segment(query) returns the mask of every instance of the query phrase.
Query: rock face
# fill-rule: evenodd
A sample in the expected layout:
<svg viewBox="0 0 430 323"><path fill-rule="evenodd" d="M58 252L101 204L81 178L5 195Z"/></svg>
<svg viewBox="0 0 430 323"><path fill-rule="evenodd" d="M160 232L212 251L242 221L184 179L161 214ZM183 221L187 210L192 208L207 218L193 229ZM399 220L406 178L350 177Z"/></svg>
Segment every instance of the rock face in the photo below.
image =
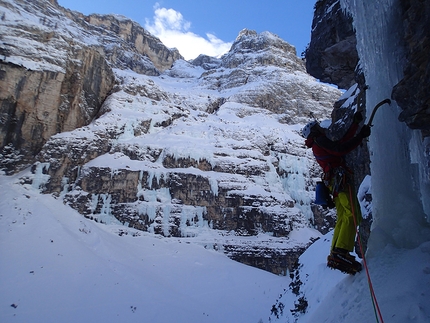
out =
<svg viewBox="0 0 430 323"><path fill-rule="evenodd" d="M229 53L225 54L216 69L212 69L202 74L201 79L213 90L221 91L243 86L242 90L229 98L229 100L258 108L266 109L283 117L282 122L290 124L297 123L306 123L310 118L310 111L317 117L324 115L328 109L332 109L333 90L327 88L323 89L315 86L309 86L308 79L301 76L306 72L302 60L297 57L295 48L275 35L268 32L258 34L254 31L245 29L240 32ZM261 84L262 79L271 81L269 86ZM289 82L284 81L285 76L289 78Z"/></svg>
<svg viewBox="0 0 430 323"><path fill-rule="evenodd" d="M292 231L309 230L309 220L312 216L310 205L313 197L312 187L319 170L303 145L303 139L297 133L297 123L306 123L312 111L317 117L326 118L334 101L341 94L337 90L317 82L305 73L303 63L295 55L295 49L271 33L257 34L251 31L243 31L231 51L221 59L200 58L190 63L180 60L157 78L116 71L117 84L100 111L100 117L91 124L74 131L53 136L44 146L33 168L32 184L45 192L58 195L69 205L87 217L106 223L117 221L132 227L166 236L185 237L198 236L200 231L210 229L245 237L268 234L274 239L285 239L282 251L277 244L234 245L226 239L217 244L232 258L277 273L286 273L311 240L293 241L288 238ZM310 236L317 238L315 230Z"/></svg>
<svg viewBox="0 0 430 323"><path fill-rule="evenodd" d="M404 37L405 49L407 61L404 72L404 78L393 88L392 97L403 110L399 117L399 120L405 122L411 129L422 129L425 136L430 135L430 97L428 87L430 80L430 4L425 1L410 0L408 1L401 1L401 7L403 12L404 24Z"/></svg>
<svg viewBox="0 0 430 323"><path fill-rule="evenodd" d="M227 244L223 246L225 253L232 259L257 268L271 272L277 275L286 275L286 269L291 272L292 272L297 264L297 261L300 256L312 242L310 241L308 245L301 247L283 248L282 244L275 247L272 245L268 246L260 245L231 245Z"/></svg>
<svg viewBox="0 0 430 323"><path fill-rule="evenodd" d="M315 5L314 10L314 16L312 24L311 40L309 46L305 51L306 63L306 70L312 75L323 82L334 84L346 90L356 82L355 70L358 62L358 54L356 48L356 39L352 24L352 18L341 9L339 0L318 0Z"/></svg>
<svg viewBox="0 0 430 323"><path fill-rule="evenodd" d="M157 38L152 35L135 22L125 17L117 15L97 15L83 16L82 14L72 11L64 10L65 14L87 31L98 36L98 42L97 49L113 67L124 69L130 69L138 73L149 75L158 75L163 71L170 68L176 60L183 58L176 49L169 49Z"/></svg>
<svg viewBox="0 0 430 323"><path fill-rule="evenodd" d="M102 56L96 51L90 48L76 49L66 48L66 55L75 59L67 61L63 70L35 70L8 61L8 56L0 65L0 110L2 127L0 133L0 146L3 150L1 167L9 172L16 171L34 161L34 157L50 137L56 133L72 130L88 124L97 114L102 102L112 87L114 80L113 73ZM16 157L11 159L11 151Z"/></svg>
<svg viewBox="0 0 430 323"><path fill-rule="evenodd" d="M93 16L87 17L60 7L56 1L37 0L33 2L0 0L2 31L0 53L0 152L0 167L8 173L16 172L34 162L34 157L50 137L56 133L72 130L89 124L98 113L103 102L113 87L115 79L111 67L132 69L139 73L155 75L170 67L176 59L181 57L178 52L167 49L161 42L131 20L114 16ZM25 15L38 17L33 20L25 19ZM91 38L91 32L98 39L96 43Z"/></svg>

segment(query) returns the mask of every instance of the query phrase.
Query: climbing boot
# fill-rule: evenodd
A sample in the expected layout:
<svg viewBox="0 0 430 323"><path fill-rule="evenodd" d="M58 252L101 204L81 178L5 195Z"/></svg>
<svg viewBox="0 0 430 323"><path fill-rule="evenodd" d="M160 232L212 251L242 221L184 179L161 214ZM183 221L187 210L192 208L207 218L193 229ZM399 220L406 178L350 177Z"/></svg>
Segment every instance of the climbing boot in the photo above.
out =
<svg viewBox="0 0 430 323"><path fill-rule="evenodd" d="M338 248L334 248L330 254L327 258L327 266L330 268L339 270L345 273L354 275L358 272L362 270L362 264L356 261L354 256L350 255L347 250Z"/></svg>

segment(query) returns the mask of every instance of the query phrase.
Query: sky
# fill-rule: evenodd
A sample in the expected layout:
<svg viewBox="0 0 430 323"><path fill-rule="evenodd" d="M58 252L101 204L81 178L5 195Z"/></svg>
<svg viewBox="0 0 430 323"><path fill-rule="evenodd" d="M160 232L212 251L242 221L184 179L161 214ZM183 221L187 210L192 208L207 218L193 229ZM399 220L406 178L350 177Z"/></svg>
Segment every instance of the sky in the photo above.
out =
<svg viewBox="0 0 430 323"><path fill-rule="evenodd" d="M185 59L192 59L201 54L212 56L220 56L229 50L240 31L245 28L254 30L258 32L269 31L296 47L298 57L304 51L310 40L310 36L313 13L313 7L316 0L275 0L261 1L255 0L246 2L235 0L200 1L184 0L162 0L158 1L138 0L124 0L120 1L108 0L58 0L59 5L88 15L93 13L106 14L112 13L123 15L137 22L158 38L169 48L177 48Z"/></svg>

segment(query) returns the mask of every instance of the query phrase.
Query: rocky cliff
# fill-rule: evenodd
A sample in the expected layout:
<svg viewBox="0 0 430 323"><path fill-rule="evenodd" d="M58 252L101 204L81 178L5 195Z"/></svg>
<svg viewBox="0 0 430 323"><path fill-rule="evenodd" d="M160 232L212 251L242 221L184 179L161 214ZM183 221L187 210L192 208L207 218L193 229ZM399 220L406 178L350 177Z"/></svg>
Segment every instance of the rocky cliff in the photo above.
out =
<svg viewBox="0 0 430 323"><path fill-rule="evenodd" d="M406 59L406 63L404 69L404 78L393 88L392 97L403 110L399 116L399 120L406 123L410 128L422 130L424 136L430 136L430 97L428 87L430 79L430 4L425 1L409 0L411 1L401 1L401 6L403 22L403 32L404 48Z"/></svg>
<svg viewBox="0 0 430 323"><path fill-rule="evenodd" d="M156 75L173 64L180 56L178 52L167 49L161 42L130 20L114 16L99 17L95 16L86 17L78 13L61 8L55 1L6 1L0 1L1 28L0 45L0 103L1 127L0 134L1 168L10 173L19 170L34 162L34 157L50 137L56 133L72 130L89 124L98 113L103 102L112 89L115 79L112 68L128 68L140 73Z"/></svg>
<svg viewBox="0 0 430 323"><path fill-rule="evenodd" d="M112 67L124 69L130 69L138 73L149 75L158 75L163 71L170 68L174 62L182 57L176 49L169 49L157 38L152 35L135 22L123 16L117 15L100 15L94 14L86 16L74 11L62 9L65 15L75 22L84 30L97 38L97 42L93 45L102 54Z"/></svg>
<svg viewBox="0 0 430 323"><path fill-rule="evenodd" d="M340 88L347 89L357 82L355 72L358 62L358 54L356 48L356 38L352 23L352 17L341 8L339 0L317 0L314 8L314 17L312 23L311 40L309 45L305 52L306 62L306 69L310 74L324 82L338 85Z"/></svg>

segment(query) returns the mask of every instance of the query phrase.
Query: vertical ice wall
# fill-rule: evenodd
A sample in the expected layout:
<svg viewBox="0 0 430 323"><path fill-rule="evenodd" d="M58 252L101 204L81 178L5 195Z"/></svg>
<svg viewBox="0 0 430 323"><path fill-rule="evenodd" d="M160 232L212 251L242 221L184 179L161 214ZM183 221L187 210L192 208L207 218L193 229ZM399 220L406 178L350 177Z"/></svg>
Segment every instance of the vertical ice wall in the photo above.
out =
<svg viewBox="0 0 430 323"><path fill-rule="evenodd" d="M401 110L393 100L391 106L386 105L380 108L374 120L370 140L373 205L373 212L374 220L369 245L369 252L380 251L387 244L392 244L401 248L414 248L424 241L430 240L430 235L428 227L428 218L430 214L430 197L428 168L426 164L425 146L421 138L421 132L409 129L405 124L398 121L398 116ZM393 0L340 0L342 7L353 15L357 39L357 48L360 59L360 65L364 72L367 84L370 88L367 92L367 115L369 116L373 107L380 101L386 98L390 98L393 86L403 77L404 54L402 50L402 22L399 1Z"/></svg>

